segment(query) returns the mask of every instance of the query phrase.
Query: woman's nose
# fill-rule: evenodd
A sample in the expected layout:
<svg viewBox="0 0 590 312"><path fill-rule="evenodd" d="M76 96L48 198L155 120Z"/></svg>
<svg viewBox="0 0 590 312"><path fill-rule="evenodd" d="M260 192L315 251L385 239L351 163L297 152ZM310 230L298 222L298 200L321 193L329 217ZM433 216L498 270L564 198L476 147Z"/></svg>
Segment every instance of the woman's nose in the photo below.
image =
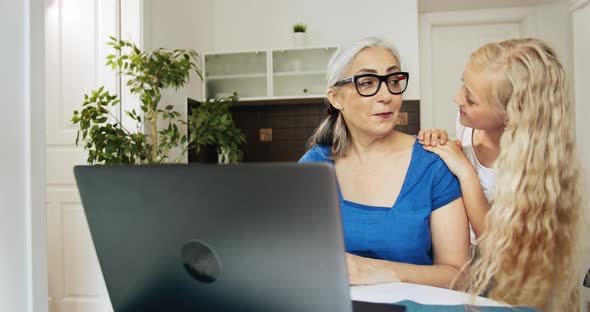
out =
<svg viewBox="0 0 590 312"><path fill-rule="evenodd" d="M384 97L389 97L393 95L394 94L391 94L388 88L387 83L386 81L382 81L381 83L380 81L379 89L377 93L377 96L381 97L386 96Z"/></svg>
<svg viewBox="0 0 590 312"><path fill-rule="evenodd" d="M460 93L462 92L459 92L461 91L457 92L453 98L454 101L457 105L462 106L463 102L462 104L462 97Z"/></svg>

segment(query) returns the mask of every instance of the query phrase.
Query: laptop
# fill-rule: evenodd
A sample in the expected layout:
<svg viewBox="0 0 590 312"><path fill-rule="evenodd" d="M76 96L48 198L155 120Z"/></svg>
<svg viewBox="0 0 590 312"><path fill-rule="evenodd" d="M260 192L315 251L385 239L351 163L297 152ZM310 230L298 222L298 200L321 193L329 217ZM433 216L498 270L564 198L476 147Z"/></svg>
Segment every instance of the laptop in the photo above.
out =
<svg viewBox="0 0 590 312"><path fill-rule="evenodd" d="M74 171L87 220L114 311L210 311L351 312L353 308L349 290L335 173L329 164L259 163L258 164L220 165L189 164L142 166L76 166ZM404 306L354 302L354 312L396 312L405 310Z"/></svg>

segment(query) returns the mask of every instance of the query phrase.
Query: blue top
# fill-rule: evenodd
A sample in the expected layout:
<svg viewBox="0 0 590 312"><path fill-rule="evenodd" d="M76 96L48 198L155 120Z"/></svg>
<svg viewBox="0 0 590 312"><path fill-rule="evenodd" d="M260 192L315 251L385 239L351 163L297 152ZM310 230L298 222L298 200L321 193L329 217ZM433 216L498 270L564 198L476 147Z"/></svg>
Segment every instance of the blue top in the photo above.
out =
<svg viewBox="0 0 590 312"><path fill-rule="evenodd" d="M416 141L413 146L410 164L404 181L397 199L392 207L383 207L369 206L344 200L338 186L340 201L346 251L359 256L422 265L428 265L433 264L432 245L429 220L431 212L451 202L462 195L457 178L450 171L446 165L436 154L427 151ZM335 163L329 157L331 146L316 145L302 156L298 163L315 162L324 162Z"/></svg>

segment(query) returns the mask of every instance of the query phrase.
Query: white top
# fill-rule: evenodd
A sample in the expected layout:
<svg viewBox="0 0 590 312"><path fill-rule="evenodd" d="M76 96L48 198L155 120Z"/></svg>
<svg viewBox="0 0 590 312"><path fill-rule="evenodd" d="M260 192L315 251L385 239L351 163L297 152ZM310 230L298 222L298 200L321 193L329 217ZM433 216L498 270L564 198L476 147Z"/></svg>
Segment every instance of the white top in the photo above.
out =
<svg viewBox="0 0 590 312"><path fill-rule="evenodd" d="M496 174L493 168L489 168L482 165L477 158L473 145L473 135L474 129L469 127L463 126L459 121L459 115L458 113L456 123L456 136L461 142L463 152L476 170L484 194L489 204L493 199L493 194L496 181ZM470 234L471 242L475 244L475 235L470 224Z"/></svg>
<svg viewBox="0 0 590 312"><path fill-rule="evenodd" d="M362 286L354 286L350 288L352 300L383 303L393 303L405 300L410 300L420 304L439 305L454 305L473 304L471 295L466 293L447 289L423 285L408 283L403 283L390 283ZM475 297L475 305L486 306L507 306L493 300L481 297Z"/></svg>
<svg viewBox="0 0 590 312"><path fill-rule="evenodd" d="M485 196L490 203L493 199L493 192L496 182L496 174L493 168L489 168L482 165L477 158L473 146L473 133L474 129L472 128L461 125L457 117L456 126L456 136L461 142L462 148L464 153L476 170Z"/></svg>

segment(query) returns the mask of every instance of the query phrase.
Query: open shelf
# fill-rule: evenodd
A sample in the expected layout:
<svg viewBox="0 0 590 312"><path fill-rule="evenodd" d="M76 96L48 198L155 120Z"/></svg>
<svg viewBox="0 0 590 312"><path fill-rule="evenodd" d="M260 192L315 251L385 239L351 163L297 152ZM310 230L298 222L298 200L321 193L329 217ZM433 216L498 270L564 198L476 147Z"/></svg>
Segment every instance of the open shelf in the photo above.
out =
<svg viewBox="0 0 590 312"><path fill-rule="evenodd" d="M296 72L275 72L274 71L273 76L278 77L282 77L301 76L324 76L326 75L326 71L298 71Z"/></svg>
<svg viewBox="0 0 590 312"><path fill-rule="evenodd" d="M204 53L203 69L204 74L203 87L203 98L227 97L236 94L241 100L250 101L257 99L302 98L312 98L325 96L326 83L326 68L332 54L336 51L336 47L316 47L312 48L282 49L273 50L224 53Z"/></svg>
<svg viewBox="0 0 590 312"><path fill-rule="evenodd" d="M207 80L211 81L214 80L237 79L242 79L259 78L263 78L267 76L266 73L254 73L250 74L246 74L230 75L225 75L209 76L208 75Z"/></svg>

